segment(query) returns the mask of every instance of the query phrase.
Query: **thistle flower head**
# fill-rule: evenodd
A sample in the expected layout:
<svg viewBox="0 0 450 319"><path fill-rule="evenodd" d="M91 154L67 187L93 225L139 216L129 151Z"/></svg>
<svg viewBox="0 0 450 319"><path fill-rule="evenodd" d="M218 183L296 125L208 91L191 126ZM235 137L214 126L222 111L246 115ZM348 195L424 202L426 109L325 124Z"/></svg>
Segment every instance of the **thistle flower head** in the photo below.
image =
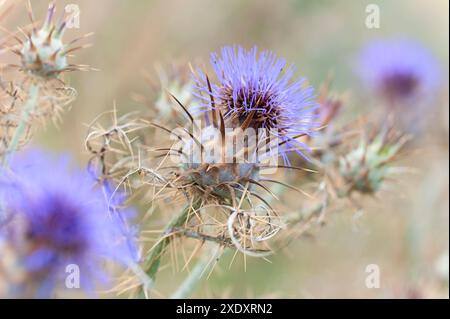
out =
<svg viewBox="0 0 450 319"><path fill-rule="evenodd" d="M398 155L407 139L403 135L393 134L385 129L380 132L369 140L361 139L359 146L354 149L344 156L340 158L339 165L339 170L341 175L345 180L349 186L351 191L355 190L367 194L372 194L381 189L382 183L397 169L392 166L392 163Z"/></svg>
<svg viewBox="0 0 450 319"><path fill-rule="evenodd" d="M375 41L369 44L362 52L359 60L358 69L359 75L369 88L379 94L385 99L392 103L397 103L412 102L417 103L419 99L429 95L434 91L439 83L439 70L433 57L425 48L414 42L403 40L386 40L384 41Z"/></svg>
<svg viewBox="0 0 450 319"><path fill-rule="evenodd" d="M119 212L111 207L124 199L118 196L112 203L109 199L113 192L106 186L105 191L93 189L94 181L87 173L80 171L70 172L67 158L56 160L40 151L32 151L14 162L9 173L1 173L0 194L8 221L0 230L7 243L12 246L17 253L24 273L24 289L41 297L48 297L54 287L64 282L67 266L73 264L79 266L81 287L90 292L99 278L108 279L100 263L104 257L126 264L137 259L136 250L131 231L127 229L126 216L129 211Z"/></svg>
<svg viewBox="0 0 450 319"><path fill-rule="evenodd" d="M317 106L314 100L314 93L313 88L305 85L305 79L301 78L295 81L291 81L294 71L293 66L288 66L284 60L276 57L274 53L267 51L258 52L256 47L250 50L246 50L241 47L227 47L221 49L220 54L214 52L211 56L211 62L217 78L217 83L210 83L209 79L202 71L198 71L198 76L195 77L198 95L204 101L201 110L221 109L225 119L231 122L233 127L240 127L258 129L276 130L279 138L285 141L285 150L291 150L299 147L303 148L307 146L295 139L298 137L311 134L316 126L314 119Z"/></svg>
<svg viewBox="0 0 450 319"><path fill-rule="evenodd" d="M261 171L266 169L266 165L252 161L224 161L221 156L227 154L236 145L226 143L221 146L223 133L214 134L216 128L211 126L203 130L201 136L195 136L188 130L179 127L173 131L156 123L148 122L146 126L142 126L137 123L132 124L129 117L114 118L114 125L106 130L92 126L86 142L87 148L92 154L91 167L101 174L103 179L114 179L121 186L143 194L150 194L146 191L152 188L159 189L151 200L159 200L169 195L174 203L180 194L194 207L195 212L185 217L189 220L176 226L182 228L169 231L185 231L184 227L188 228L186 235L214 238L228 247L238 246L250 253L255 252L258 245L266 239L251 241L242 234L254 231L250 236L254 236L263 230L269 233L275 229L274 221L279 219L277 214L259 191L258 187L276 197L265 183L276 182L271 180L266 181L261 178ZM164 132L169 132L179 139L171 148L153 148L137 142L138 138L132 134L137 130L141 131L138 136L146 135L143 130L154 126ZM236 243L231 242L227 232L244 219L248 227L240 231L240 235L234 235ZM265 210L253 210L258 202L263 202ZM231 225L227 225L228 218L233 212L237 212ZM211 155L211 145L218 145L219 152ZM197 146L200 152L191 153L193 146ZM153 162L155 157L162 159L156 166ZM128 155L127 151L137 146L139 148ZM242 152L253 152L248 148L243 148ZM174 161L168 160L174 155L178 160ZM145 195L145 202L149 202L149 197ZM267 253L267 247L263 247L264 253ZM133 141L130 145L124 141ZM236 244L241 239L244 243ZM217 216L217 210L222 211ZM188 136L180 137L183 133ZM271 230L265 229L263 224Z"/></svg>

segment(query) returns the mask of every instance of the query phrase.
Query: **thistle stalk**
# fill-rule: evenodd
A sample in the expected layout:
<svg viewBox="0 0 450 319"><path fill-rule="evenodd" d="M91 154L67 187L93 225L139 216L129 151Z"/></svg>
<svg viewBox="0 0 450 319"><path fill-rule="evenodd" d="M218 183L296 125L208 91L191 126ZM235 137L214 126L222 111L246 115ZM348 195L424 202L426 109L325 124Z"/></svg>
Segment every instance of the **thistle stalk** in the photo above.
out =
<svg viewBox="0 0 450 319"><path fill-rule="evenodd" d="M156 245L153 247L151 255L148 257L147 262L149 263L146 272L148 277L151 281L152 285L154 284L156 276L159 270L162 258L165 252L165 248L171 243L172 239L171 233L173 232L174 228L181 227L188 221L190 216L190 212L199 208L201 200L196 200L192 205L188 205L182 210L180 214L174 217L165 228L165 229L162 235L159 239ZM145 288L150 289L153 287L151 286L143 287L143 291L145 295Z"/></svg>
<svg viewBox="0 0 450 319"><path fill-rule="evenodd" d="M220 246L215 243L209 243L209 244L205 252L199 259L189 274L175 292L171 295L170 299L184 299L189 298L199 285L203 275L211 263L211 260L217 256L217 251ZM229 248L224 253L231 251Z"/></svg>
<svg viewBox="0 0 450 319"><path fill-rule="evenodd" d="M189 298L199 285L202 279L204 274L212 260L217 254L217 249L221 246L216 242L210 241L208 247L200 257L189 274L177 289L170 297L172 299L185 299ZM284 220L287 225L294 225L318 215L323 212L329 201L325 201L310 209L290 214L286 216ZM226 249L224 254L231 251L231 249Z"/></svg>
<svg viewBox="0 0 450 319"><path fill-rule="evenodd" d="M216 257L217 253L217 250L222 244L215 241L210 238L192 235L192 238L200 239L204 241L208 241L209 246L199 258L192 270L174 293L169 297L172 299L184 299L189 298L199 285L203 275L210 263L212 259ZM322 201L313 207L286 215L283 220L288 227L292 227L298 224L298 223L310 221L316 217L320 219L320 216L330 203L330 199L326 196ZM348 196L348 191L338 191L338 198L342 198ZM279 194L282 192L282 188L277 188L273 190L275 194ZM226 249L223 254L233 251L231 249Z"/></svg>
<svg viewBox="0 0 450 319"><path fill-rule="evenodd" d="M30 86L28 94L28 98L24 106L21 116L20 121L8 146L7 151L3 160L3 167L7 167L12 157L17 150L19 146L21 138L22 138L28 123L31 114L36 107L39 95L39 91L40 89L38 84L34 82Z"/></svg>

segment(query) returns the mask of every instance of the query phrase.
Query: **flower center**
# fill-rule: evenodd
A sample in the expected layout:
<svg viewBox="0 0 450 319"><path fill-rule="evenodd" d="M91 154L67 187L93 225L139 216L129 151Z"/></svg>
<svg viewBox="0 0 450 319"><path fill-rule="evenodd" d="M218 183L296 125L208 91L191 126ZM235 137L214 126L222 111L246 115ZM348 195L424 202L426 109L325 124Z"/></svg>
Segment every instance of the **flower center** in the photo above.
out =
<svg viewBox="0 0 450 319"><path fill-rule="evenodd" d="M66 204L63 199L54 199L47 208L49 211L39 220L35 220L30 223L28 227L27 238L36 248L40 248L45 247L61 254L76 254L83 251L86 247L85 234L83 233L82 226L79 219L80 217L76 208Z"/></svg>
<svg viewBox="0 0 450 319"><path fill-rule="evenodd" d="M405 73L397 72L398 73L393 73L385 77L383 81L383 87L382 89L385 95L390 99L396 99L398 98L403 99L412 96L418 88L419 82L417 78L413 74L409 73Z"/></svg>
<svg viewBox="0 0 450 319"><path fill-rule="evenodd" d="M225 110L225 116L231 118L233 124L241 126L245 123L247 127L250 127L256 130L261 128L266 129L278 129L278 123L280 115L280 108L274 102L273 94L269 92L261 92L252 88L243 88L238 91L237 94L233 94L233 89L230 87L224 87L221 95L222 97L221 105Z"/></svg>

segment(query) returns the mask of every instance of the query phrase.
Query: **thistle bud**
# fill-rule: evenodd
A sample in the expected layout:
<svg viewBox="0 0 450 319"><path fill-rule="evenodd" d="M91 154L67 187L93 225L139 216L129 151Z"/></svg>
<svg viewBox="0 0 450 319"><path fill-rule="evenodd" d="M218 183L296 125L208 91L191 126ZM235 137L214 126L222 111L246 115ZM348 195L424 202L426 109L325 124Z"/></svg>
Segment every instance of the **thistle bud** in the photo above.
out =
<svg viewBox="0 0 450 319"><path fill-rule="evenodd" d="M391 164L395 157L399 152L406 141L405 138L390 138L385 130L376 135L370 142L362 139L358 147L351 151L347 155L342 157L339 162L339 170L341 175L350 186L350 190L355 190L367 194L372 194L379 190L384 180L393 172L394 168Z"/></svg>
<svg viewBox="0 0 450 319"><path fill-rule="evenodd" d="M183 174L190 183L194 183L198 189L207 189L212 196L223 199L231 199L235 196L239 198L242 194L244 184L251 181L256 183L259 178L259 168L257 164L253 163L223 163L213 164L205 163L203 164L192 164L190 169L185 170Z"/></svg>
<svg viewBox="0 0 450 319"><path fill-rule="evenodd" d="M223 199L230 199L241 196L243 189L247 183L258 183L259 178L260 164L256 159L255 150L248 146L240 149L234 138L226 138L224 133L211 126L202 130L200 137L200 147L194 147L197 145L193 138L189 135L183 142L182 153L187 160L181 165L180 175L183 176L187 183L195 185L195 189L203 190L215 197ZM240 150L242 154L246 154L247 161L233 153L234 150ZM230 136L236 136L240 133L233 132L229 132ZM226 157L230 154L234 155L230 158ZM195 150L199 151L197 154Z"/></svg>
<svg viewBox="0 0 450 319"><path fill-rule="evenodd" d="M64 21L57 27L53 22L53 18L55 11L55 4L51 3L49 7L47 17L43 26L39 29L34 29L25 42L21 50L22 64L23 68L35 75L45 78L51 78L56 77L68 67L64 43L62 41L62 36L66 25Z"/></svg>

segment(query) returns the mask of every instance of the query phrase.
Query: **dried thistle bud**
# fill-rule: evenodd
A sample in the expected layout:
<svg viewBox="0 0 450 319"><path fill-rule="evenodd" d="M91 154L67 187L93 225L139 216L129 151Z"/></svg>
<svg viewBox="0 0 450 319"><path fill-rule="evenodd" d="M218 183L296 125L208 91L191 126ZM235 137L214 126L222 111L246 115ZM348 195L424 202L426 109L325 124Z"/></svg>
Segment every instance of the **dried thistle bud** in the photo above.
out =
<svg viewBox="0 0 450 319"><path fill-rule="evenodd" d="M223 201L241 197L243 189L247 183L258 183L259 178L260 164L256 159L256 153L254 148L244 146L240 149L236 142L239 138L238 136L241 131L234 131L226 130L229 134L227 138L225 131L221 131L213 126L210 126L203 129L201 133L198 137L185 134L180 129L180 135L183 134L181 142L174 145L173 150L179 148L179 152L173 160L180 163L179 168L176 174L182 182L193 186L193 193L198 195L199 191L201 195L208 194ZM239 149L242 156L233 152Z"/></svg>
<svg viewBox="0 0 450 319"><path fill-rule="evenodd" d="M351 151L340 159L339 164L339 170L341 175L350 186L351 191L355 190L366 194L370 194L374 193L380 189L384 180L396 170L391 165L407 140L404 136L391 136L387 130L383 130L368 142L363 138L360 142L358 147Z"/></svg>
<svg viewBox="0 0 450 319"><path fill-rule="evenodd" d="M192 190L197 190L204 194L206 189L208 193L217 198L223 200L233 199L233 197L241 198L242 192L242 187L248 182L253 183L257 183L259 176L259 165L252 163L219 163L217 164L206 163L202 164L192 164L180 171L186 181L186 185L193 185Z"/></svg>

